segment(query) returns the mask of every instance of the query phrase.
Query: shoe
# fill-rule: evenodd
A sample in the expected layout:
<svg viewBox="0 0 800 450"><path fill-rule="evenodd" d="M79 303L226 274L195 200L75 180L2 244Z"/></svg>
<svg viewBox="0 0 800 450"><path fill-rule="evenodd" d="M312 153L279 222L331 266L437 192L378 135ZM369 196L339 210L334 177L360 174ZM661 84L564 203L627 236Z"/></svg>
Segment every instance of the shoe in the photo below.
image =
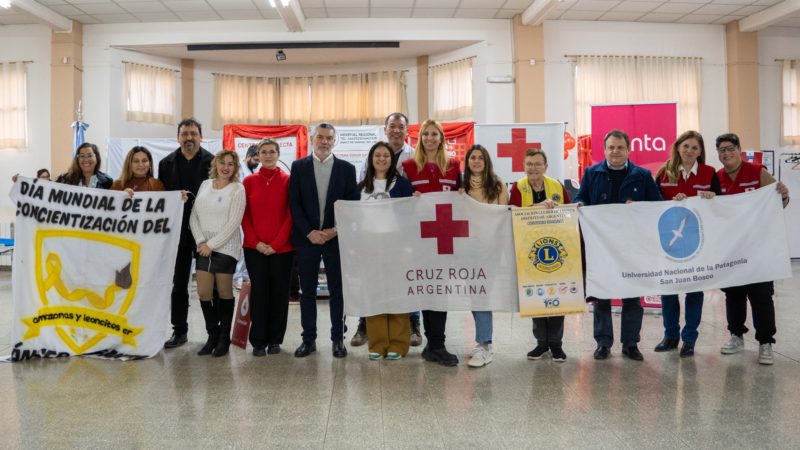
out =
<svg viewBox="0 0 800 450"><path fill-rule="evenodd" d="M594 359L597 360L603 360L607 359L610 355L610 349L611 348L599 345L598 346L594 352Z"/></svg>
<svg viewBox="0 0 800 450"><path fill-rule="evenodd" d="M663 338L662 340L654 349L655 352L664 352L672 350L677 348L679 343L679 339L673 339Z"/></svg>
<svg viewBox="0 0 800 450"><path fill-rule="evenodd" d="M478 345L472 351L468 363L468 367L482 367L492 362L493 356L491 350L484 349L482 346Z"/></svg>
<svg viewBox="0 0 800 450"><path fill-rule="evenodd" d="M252 353L254 357L262 357L266 356L267 352L265 347L260 346L254 348Z"/></svg>
<svg viewBox="0 0 800 450"><path fill-rule="evenodd" d="M390 360L398 360L402 358L402 355L399 353L394 352L390 352L386 354L385 359Z"/></svg>
<svg viewBox="0 0 800 450"><path fill-rule="evenodd" d="M333 341L332 348L332 355L336 358L343 358L347 356L347 350L342 339Z"/></svg>
<svg viewBox="0 0 800 450"><path fill-rule="evenodd" d="M409 340L409 345L414 347L422 345L422 338L420 330L420 325L419 321L411 320L411 332Z"/></svg>
<svg viewBox="0 0 800 450"><path fill-rule="evenodd" d="M548 346L538 345L534 349L527 353L527 360L537 360L541 358L546 354L548 350Z"/></svg>
<svg viewBox="0 0 800 450"><path fill-rule="evenodd" d="M759 348L758 363L764 365L772 365L774 362L772 347L771 342L766 344L760 344Z"/></svg>
<svg viewBox="0 0 800 450"><path fill-rule="evenodd" d="M722 346L720 350L722 354L734 354L739 352L744 349L744 342L742 337L734 335L731 335L728 341Z"/></svg>
<svg viewBox="0 0 800 450"><path fill-rule="evenodd" d="M279 344L268 344L267 349L267 354L273 355L278 354L282 351Z"/></svg>
<svg viewBox="0 0 800 450"><path fill-rule="evenodd" d="M369 353L368 356L370 360L379 360L383 358L383 355L379 353Z"/></svg>
<svg viewBox="0 0 800 450"><path fill-rule="evenodd" d="M216 346L218 342L219 336L218 334L214 335L209 335L206 343L197 353L198 356L210 355Z"/></svg>
<svg viewBox="0 0 800 450"><path fill-rule="evenodd" d="M422 352L422 356L424 360L431 362L436 362L444 366L451 367L458 365L458 360L457 356L450 353L444 347L440 349L430 349L427 345Z"/></svg>
<svg viewBox="0 0 800 450"><path fill-rule="evenodd" d="M308 356L312 353L316 351L315 342L308 342L304 341L294 352L294 356L299 358Z"/></svg>
<svg viewBox="0 0 800 450"><path fill-rule="evenodd" d="M694 356L694 350L695 344L690 342L684 342L680 350L679 356L682 358L690 357Z"/></svg>
<svg viewBox="0 0 800 450"><path fill-rule="evenodd" d="M231 342L231 327L234 313L235 303L234 299L221 299L217 302L215 302L220 322L220 335L217 344L212 353L212 357L220 357L228 354Z"/></svg>
<svg viewBox="0 0 800 450"><path fill-rule="evenodd" d="M628 357L629 359L637 361L643 361L643 356L636 345L633 345L628 347L623 347L622 354Z"/></svg>
<svg viewBox="0 0 800 450"><path fill-rule="evenodd" d="M164 348L168 349L180 347L188 342L187 334L172 333L174 334L164 343Z"/></svg>
<svg viewBox="0 0 800 450"><path fill-rule="evenodd" d="M350 341L350 345L354 347L362 346L367 342L366 327L362 327L359 322L359 326L356 332Z"/></svg>
<svg viewBox="0 0 800 450"><path fill-rule="evenodd" d="M552 347L551 345L550 349L551 355L554 362L565 362L567 355L566 355L561 347Z"/></svg>

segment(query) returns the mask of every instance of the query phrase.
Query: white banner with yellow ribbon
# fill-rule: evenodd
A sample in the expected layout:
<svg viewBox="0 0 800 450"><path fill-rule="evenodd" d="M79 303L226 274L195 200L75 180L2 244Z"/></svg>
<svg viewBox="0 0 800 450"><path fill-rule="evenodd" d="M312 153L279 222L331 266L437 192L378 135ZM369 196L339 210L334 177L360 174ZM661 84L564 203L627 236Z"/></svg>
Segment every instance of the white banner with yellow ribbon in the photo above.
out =
<svg viewBox="0 0 800 450"><path fill-rule="evenodd" d="M154 356L162 349L168 318L175 257L180 234L183 206L179 192L153 193L137 193L131 199L126 193L84 188L19 177L9 195L16 206L15 244L12 268L14 315L12 330L12 361L43 357L82 355L121 359L136 359Z"/></svg>

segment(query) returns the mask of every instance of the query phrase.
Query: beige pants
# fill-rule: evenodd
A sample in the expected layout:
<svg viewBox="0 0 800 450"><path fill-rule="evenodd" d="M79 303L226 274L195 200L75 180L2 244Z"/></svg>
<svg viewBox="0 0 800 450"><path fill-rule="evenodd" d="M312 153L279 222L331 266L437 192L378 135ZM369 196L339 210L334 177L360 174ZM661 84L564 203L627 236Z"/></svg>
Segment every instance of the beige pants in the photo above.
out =
<svg viewBox="0 0 800 450"><path fill-rule="evenodd" d="M388 353L398 353L403 356L407 354L409 349L410 327L410 320L408 314L383 314L366 318L366 323L369 352L384 355Z"/></svg>

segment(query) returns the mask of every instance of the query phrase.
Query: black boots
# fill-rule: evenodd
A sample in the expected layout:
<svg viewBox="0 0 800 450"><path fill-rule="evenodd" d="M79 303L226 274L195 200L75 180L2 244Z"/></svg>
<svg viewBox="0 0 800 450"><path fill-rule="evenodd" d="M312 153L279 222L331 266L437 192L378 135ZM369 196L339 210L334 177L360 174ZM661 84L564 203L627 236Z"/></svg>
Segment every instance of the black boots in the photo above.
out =
<svg viewBox="0 0 800 450"><path fill-rule="evenodd" d="M204 317L208 338L204 346L196 354L202 356L211 354L218 342L220 332L219 317L216 309L216 305L220 300L215 300L213 301L200 301L201 309Z"/></svg>
<svg viewBox="0 0 800 450"><path fill-rule="evenodd" d="M231 341L231 328L235 304L234 299L220 299L217 303L216 308L220 323L219 338L214 349L211 356L218 357L228 354Z"/></svg>

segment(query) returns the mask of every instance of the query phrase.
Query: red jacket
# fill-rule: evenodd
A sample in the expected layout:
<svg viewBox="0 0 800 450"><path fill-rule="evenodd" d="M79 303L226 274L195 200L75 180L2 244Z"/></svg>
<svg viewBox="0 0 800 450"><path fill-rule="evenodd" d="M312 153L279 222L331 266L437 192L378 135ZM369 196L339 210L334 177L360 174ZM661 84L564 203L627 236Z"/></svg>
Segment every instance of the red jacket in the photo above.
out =
<svg viewBox="0 0 800 450"><path fill-rule="evenodd" d="M697 196L698 191L714 191L713 187L719 183L715 181L716 173L712 167L698 162L696 175L691 173L686 180L679 174L677 182L670 182L665 169L661 174L657 180L662 196L664 200L672 200L677 194L682 193L689 197Z"/></svg>
<svg viewBox="0 0 800 450"><path fill-rule="evenodd" d="M460 163L455 159L448 160L448 171L443 175L435 163L428 163L420 170L417 169L417 165L414 159L409 159L403 162L403 167L406 177L411 183L414 190L422 193L448 191L457 191L461 186L461 182Z"/></svg>
<svg viewBox="0 0 800 450"><path fill-rule="evenodd" d="M754 190L761 187L760 177L763 166L754 164L744 160L735 180L732 180L723 167L717 172L720 183L722 194L727 195L731 195Z"/></svg>
<svg viewBox="0 0 800 450"><path fill-rule="evenodd" d="M283 253L295 250L290 241L292 229L292 221L289 206L289 175L277 168L267 169L262 167L259 171L246 177L243 183L246 194L246 206L242 222L242 226L244 233L243 247L255 249L259 241L269 245L278 253Z"/></svg>

